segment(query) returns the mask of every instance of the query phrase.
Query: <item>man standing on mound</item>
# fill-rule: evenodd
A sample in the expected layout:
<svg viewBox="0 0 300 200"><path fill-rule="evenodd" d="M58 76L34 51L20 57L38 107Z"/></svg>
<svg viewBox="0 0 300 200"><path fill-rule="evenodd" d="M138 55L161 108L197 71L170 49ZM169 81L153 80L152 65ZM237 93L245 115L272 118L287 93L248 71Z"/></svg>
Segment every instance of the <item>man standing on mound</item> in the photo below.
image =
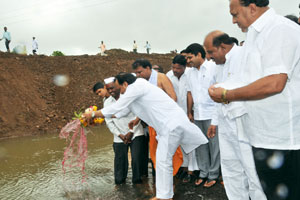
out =
<svg viewBox="0 0 300 200"><path fill-rule="evenodd" d="M157 87L151 84L147 81L143 79L135 77L131 74L116 75L116 87L119 88L122 94L115 104L102 109L101 111L94 111L83 115L82 117L89 121L95 117L111 117L114 115L118 117L117 113L121 111L125 115L124 109L130 111L151 126L154 127L157 132L157 136L158 144L156 158L156 198L153 199L172 199L174 194L173 192L172 159L175 152L180 144L187 154L199 146L208 142L208 141L201 131L197 126L190 122L183 110L179 107L175 101L170 98L167 94Z"/></svg>

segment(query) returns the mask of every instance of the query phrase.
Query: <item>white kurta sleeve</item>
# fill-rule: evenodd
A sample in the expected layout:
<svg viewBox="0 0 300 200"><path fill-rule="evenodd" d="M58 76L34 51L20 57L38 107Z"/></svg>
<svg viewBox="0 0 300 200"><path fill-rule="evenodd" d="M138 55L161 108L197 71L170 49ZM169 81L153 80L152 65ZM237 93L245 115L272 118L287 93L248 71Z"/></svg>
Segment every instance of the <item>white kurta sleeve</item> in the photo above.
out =
<svg viewBox="0 0 300 200"><path fill-rule="evenodd" d="M110 131L112 133L117 136L119 136L121 133L117 126L115 125L112 118L105 118L105 120L106 124Z"/></svg>
<svg viewBox="0 0 300 200"><path fill-rule="evenodd" d="M221 109L221 106L218 104L215 105L215 110L212 115L211 125L219 126L218 125L218 109Z"/></svg>
<svg viewBox="0 0 300 200"><path fill-rule="evenodd" d="M106 117L110 117L115 114L123 110L128 108L131 103L132 103L138 98L143 95L144 91L141 85L140 84L136 84L136 82L128 86L125 93L117 100L115 104L109 106L102 109L101 110L102 114Z"/></svg>
<svg viewBox="0 0 300 200"><path fill-rule="evenodd" d="M299 39L298 31L290 31L290 27L284 27L288 25L281 25L274 28L269 35L267 40L263 43L264 47L262 53L262 66L264 70L263 75L266 76L283 73L287 74L289 78L292 76L293 66L296 66L294 62L298 62L300 56Z"/></svg>
<svg viewBox="0 0 300 200"><path fill-rule="evenodd" d="M120 118L128 116L128 115L131 111L127 108L125 108L125 109L115 114L116 119L117 118Z"/></svg>

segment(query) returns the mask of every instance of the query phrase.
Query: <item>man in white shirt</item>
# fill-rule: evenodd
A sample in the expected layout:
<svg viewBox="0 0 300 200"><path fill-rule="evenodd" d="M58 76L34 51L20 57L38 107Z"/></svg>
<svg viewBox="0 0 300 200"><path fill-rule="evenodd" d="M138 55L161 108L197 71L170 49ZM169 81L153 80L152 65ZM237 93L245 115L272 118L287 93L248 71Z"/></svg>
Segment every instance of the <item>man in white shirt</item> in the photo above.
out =
<svg viewBox="0 0 300 200"><path fill-rule="evenodd" d="M103 83L99 82L97 82L93 87L93 92L99 96L103 99L103 104L107 98L111 96L110 95L107 91Z"/></svg>
<svg viewBox="0 0 300 200"><path fill-rule="evenodd" d="M255 168L254 160L252 152L252 148L247 138L243 136L243 132L239 131L236 125L240 120L241 116L247 114L242 102L233 102L229 104L218 104L217 114L218 116L218 128L220 151L222 175L224 182L226 192L228 199L238 199L249 200L249 198L254 199L267 200L258 178ZM210 41L210 46L213 46L211 57L220 69L217 78L218 85L223 87L230 82L234 85L234 77L240 75L242 47L237 46L238 44L238 40L226 34L222 34L214 38ZM214 137L214 135L210 135L207 137Z"/></svg>
<svg viewBox="0 0 300 200"><path fill-rule="evenodd" d="M177 98L177 103L187 114L187 78L188 68L186 68L187 60L186 62L185 56L181 55L177 55L173 58L172 65L172 73L167 74L167 75L171 81L175 91ZM188 172L188 173L185 172L186 176L183 177L183 182L189 182L193 180L193 171L198 170L198 168L196 156L195 151L194 149L191 153L187 154L183 151L182 150L183 158L183 164L180 166L189 171Z"/></svg>
<svg viewBox="0 0 300 200"><path fill-rule="evenodd" d="M104 108L100 111L91 112L83 115L86 120L90 120L93 117L110 117L115 114L117 118L119 117L116 113L125 109L129 109L131 111L141 119L151 126L154 127L157 132L157 138L158 142L156 162L156 199L172 199L173 195L173 186L172 159L175 152L180 144L186 153L189 153L200 145L207 143L207 140L199 128L190 122L183 110L163 91L159 88L153 85L144 79L135 77L131 74L122 74L116 76L116 87L120 88L122 95L114 105Z"/></svg>
<svg viewBox="0 0 300 200"><path fill-rule="evenodd" d="M33 37L32 46L32 51L35 56L37 51L38 47L38 44L36 40L35 41L35 37Z"/></svg>
<svg viewBox="0 0 300 200"><path fill-rule="evenodd" d="M136 41L134 40L133 48L133 52L136 53L137 53L137 49L138 47Z"/></svg>
<svg viewBox="0 0 300 200"><path fill-rule="evenodd" d="M149 41L146 41L146 45L145 46L147 54L150 54L151 45L147 42Z"/></svg>
<svg viewBox="0 0 300 200"><path fill-rule="evenodd" d="M101 43L101 44L99 48L101 49L100 55L103 56L107 56L107 54L105 54L106 48L106 46L102 40Z"/></svg>
<svg viewBox="0 0 300 200"><path fill-rule="evenodd" d="M3 36L0 40L1 41L3 39L5 39L5 44L7 51L7 52L11 52L10 51L9 45L11 41L11 37L10 32L7 31L7 27L4 27L4 31Z"/></svg>
<svg viewBox="0 0 300 200"><path fill-rule="evenodd" d="M208 132L217 132L217 119L213 119L213 115L216 111L216 104L209 96L207 91L210 85L216 83L216 65L212 61L208 61L205 59L206 53L203 47L199 44L193 43L186 48L187 60L190 66L193 66L188 73L188 87L187 100L188 110L187 110L189 119L199 127L206 136ZM218 139L218 134L214 137L209 139L209 143L201 146L196 149L196 154L198 162L198 166L200 171L199 178L195 181L196 187L204 183L204 187L208 188L215 185L219 176L220 166L220 157Z"/></svg>
<svg viewBox="0 0 300 200"><path fill-rule="evenodd" d="M147 80L152 84L160 88L167 94L175 101L177 100L176 94L173 87L171 82L167 76L165 74L158 72L152 68L152 65L148 60L144 59L137 59L132 65L132 67L137 77L139 77L143 78ZM156 165L156 151L157 147L156 132L154 128L150 126L148 126L149 132L149 144L150 156L154 169ZM178 148L173 158L173 175L175 175L179 169L182 163L182 153L180 148Z"/></svg>
<svg viewBox="0 0 300 200"><path fill-rule="evenodd" d="M141 177L142 175L142 169L143 157L144 155L143 150L145 143L145 138L142 125L140 123L130 130L128 126L129 123L137 117L131 112L128 115L121 118L105 118L106 124L114 136L113 148L115 153L114 162L114 175L116 184L121 184L125 182L127 177L128 169L128 149L130 146L132 162L131 160L132 170L132 183L135 184L142 183ZM114 77L110 77L112 78L105 79L105 85L108 92L111 96L104 101L104 108L114 104L119 99L120 95L120 90L115 87Z"/></svg>
<svg viewBox="0 0 300 200"><path fill-rule="evenodd" d="M223 88L215 88L212 86L209 90L211 97L218 102L244 101L248 114L241 117L242 127L252 146L255 161L256 169L266 195L268 199L300 199L300 192L299 188L300 182L300 113L300 96L298 91L300 83L300 30L299 26L290 20L276 14L274 10L268 7L269 1L265 0L257 1L253 2L248 0L230 0L230 12L233 18L233 23L237 23L243 32L247 32L247 37L244 46L244 54L242 57L242 65L243 69L240 75L242 81L246 86L235 89L227 90Z"/></svg>

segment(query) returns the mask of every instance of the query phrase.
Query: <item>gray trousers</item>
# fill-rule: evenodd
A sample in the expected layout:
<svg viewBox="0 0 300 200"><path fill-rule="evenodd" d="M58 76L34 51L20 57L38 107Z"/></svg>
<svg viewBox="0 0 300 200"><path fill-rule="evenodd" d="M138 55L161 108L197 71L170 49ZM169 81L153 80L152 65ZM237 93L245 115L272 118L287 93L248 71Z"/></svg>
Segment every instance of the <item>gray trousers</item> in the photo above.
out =
<svg viewBox="0 0 300 200"><path fill-rule="evenodd" d="M218 136L218 131L215 136L216 137L210 138L208 138L209 142L210 143L202 145L197 148L196 149L196 156L198 165L200 172L199 177L201 178L216 179L219 177L220 169L220 154ZM194 122L201 130L206 137L207 137L207 131L209 127L211 124L211 120L195 120Z"/></svg>

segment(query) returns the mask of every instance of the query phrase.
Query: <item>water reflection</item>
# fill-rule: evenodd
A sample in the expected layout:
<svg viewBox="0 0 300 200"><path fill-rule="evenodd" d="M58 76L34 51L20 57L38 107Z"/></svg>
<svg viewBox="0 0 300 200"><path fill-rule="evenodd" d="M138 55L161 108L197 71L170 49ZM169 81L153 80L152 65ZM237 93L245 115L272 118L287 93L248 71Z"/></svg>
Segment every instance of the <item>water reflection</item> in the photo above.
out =
<svg viewBox="0 0 300 200"><path fill-rule="evenodd" d="M114 155L112 147L113 138L111 133L107 130L105 126L100 126L100 128L95 128L92 132L88 134L88 151L89 155L86 164L85 170L87 177L84 183L81 182L81 169L63 174L61 162L63 157L63 151L66 146L65 141L58 138L58 134L13 139L0 141L0 199L12 200L19 199L94 199L102 200L107 199L148 199L155 195L153 180L151 176L143 181L143 185L131 185L131 169L128 174L127 183L119 186L115 186L113 175L113 161Z"/></svg>

